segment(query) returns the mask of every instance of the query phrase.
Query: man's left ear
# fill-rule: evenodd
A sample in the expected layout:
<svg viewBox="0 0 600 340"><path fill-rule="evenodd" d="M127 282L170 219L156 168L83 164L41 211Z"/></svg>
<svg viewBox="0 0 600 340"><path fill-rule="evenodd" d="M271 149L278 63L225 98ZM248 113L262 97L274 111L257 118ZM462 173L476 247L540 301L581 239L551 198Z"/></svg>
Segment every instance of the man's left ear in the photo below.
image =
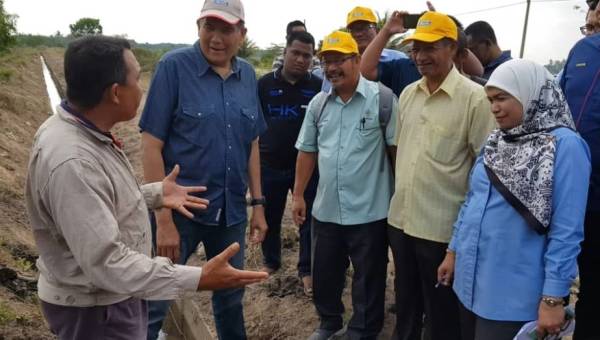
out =
<svg viewBox="0 0 600 340"><path fill-rule="evenodd" d="M118 83L114 83L108 88L107 92L108 90L109 101L114 104L119 104L120 102L119 96L120 92L120 87Z"/></svg>

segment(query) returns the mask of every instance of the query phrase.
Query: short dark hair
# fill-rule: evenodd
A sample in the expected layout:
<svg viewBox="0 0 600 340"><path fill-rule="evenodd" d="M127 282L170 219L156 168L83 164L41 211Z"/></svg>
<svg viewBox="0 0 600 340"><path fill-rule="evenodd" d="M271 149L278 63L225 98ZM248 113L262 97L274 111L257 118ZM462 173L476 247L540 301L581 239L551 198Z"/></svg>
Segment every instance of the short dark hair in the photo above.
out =
<svg viewBox="0 0 600 340"><path fill-rule="evenodd" d="M456 39L457 47L457 55L460 56L466 53L467 53L467 39L466 35L464 31L464 27L460 21L455 17L451 15L447 15L454 21L457 27L457 41Z"/></svg>
<svg viewBox="0 0 600 340"><path fill-rule="evenodd" d="M290 46L295 40L297 40L303 43L312 45L313 49L315 48L315 41L313 36L309 33L305 31L296 31L298 32L293 32L288 35L286 40L286 47Z"/></svg>
<svg viewBox="0 0 600 340"><path fill-rule="evenodd" d="M101 102L105 89L115 83L122 84L126 83L127 71L123 53L125 49L131 49L130 43L126 39L98 35L82 37L69 44L64 57L64 73L67 86L67 99L81 109L90 109L96 106Z"/></svg>
<svg viewBox="0 0 600 340"><path fill-rule="evenodd" d="M299 20L295 20L288 23L286 29L286 36L289 36L292 32L294 27L302 26L306 31L306 27L305 23Z"/></svg>
<svg viewBox="0 0 600 340"><path fill-rule="evenodd" d="M495 45L497 45L497 41L494 30L490 24L484 21L477 21L468 26L465 30L465 35L471 36L471 39L476 42L479 42L487 40L491 41Z"/></svg>

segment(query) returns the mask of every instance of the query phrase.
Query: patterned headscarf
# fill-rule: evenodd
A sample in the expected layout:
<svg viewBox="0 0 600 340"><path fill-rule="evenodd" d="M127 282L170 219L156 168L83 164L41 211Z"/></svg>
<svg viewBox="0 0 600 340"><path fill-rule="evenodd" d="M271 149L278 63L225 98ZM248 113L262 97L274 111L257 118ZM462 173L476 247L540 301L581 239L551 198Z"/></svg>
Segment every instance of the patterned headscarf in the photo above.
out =
<svg viewBox="0 0 600 340"><path fill-rule="evenodd" d="M553 77L544 67L531 61L515 59L502 64L493 72L485 88L493 87L506 92L517 99L523 106L523 120L521 125L505 130L497 129L492 132L484 146L484 164L492 182L499 180L498 185L494 185L513 207L524 217L528 224L541 234L546 233L550 224L552 211L553 175L556 146L556 138L549 132L559 127L565 127L575 130L571 114L561 89L555 83Z"/></svg>

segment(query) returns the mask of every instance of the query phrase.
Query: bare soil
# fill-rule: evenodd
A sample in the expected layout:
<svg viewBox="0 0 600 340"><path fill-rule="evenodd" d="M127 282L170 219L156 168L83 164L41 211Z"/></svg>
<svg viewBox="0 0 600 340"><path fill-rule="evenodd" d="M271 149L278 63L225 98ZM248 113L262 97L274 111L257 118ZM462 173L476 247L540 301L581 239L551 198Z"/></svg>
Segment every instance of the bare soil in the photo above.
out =
<svg viewBox="0 0 600 340"><path fill-rule="evenodd" d="M0 243L0 339L52 339L39 311L35 288L35 260L37 256L32 236L29 229L23 198L23 190L27 164L31 143L35 132L40 124L48 117L50 110L43 79L40 52L56 55L61 52L54 50L16 49L9 53L0 57Z"/></svg>

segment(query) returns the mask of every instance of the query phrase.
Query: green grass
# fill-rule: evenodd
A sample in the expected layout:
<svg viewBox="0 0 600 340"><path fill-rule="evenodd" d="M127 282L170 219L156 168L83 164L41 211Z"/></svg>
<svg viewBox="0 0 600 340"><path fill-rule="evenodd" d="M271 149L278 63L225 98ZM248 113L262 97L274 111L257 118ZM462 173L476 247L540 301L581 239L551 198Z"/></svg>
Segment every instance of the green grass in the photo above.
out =
<svg viewBox="0 0 600 340"><path fill-rule="evenodd" d="M17 314L7 305L3 303L0 303L0 326L6 325L11 322L17 320Z"/></svg>

